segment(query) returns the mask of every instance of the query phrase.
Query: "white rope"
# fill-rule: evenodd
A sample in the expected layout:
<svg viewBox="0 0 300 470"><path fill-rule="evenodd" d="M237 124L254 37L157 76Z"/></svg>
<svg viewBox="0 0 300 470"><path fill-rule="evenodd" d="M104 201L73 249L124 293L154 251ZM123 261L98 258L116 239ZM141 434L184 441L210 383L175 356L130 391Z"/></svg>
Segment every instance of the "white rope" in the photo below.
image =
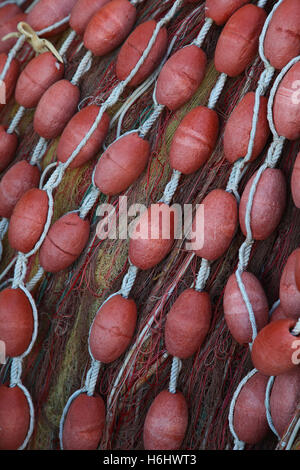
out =
<svg viewBox="0 0 300 470"><path fill-rule="evenodd" d="M258 7L263 8L266 4L268 0L259 0L257 4Z"/></svg>
<svg viewBox="0 0 300 470"><path fill-rule="evenodd" d="M278 300L274 302L269 312L269 317L271 318L272 315L275 310L280 304L280 299L278 299Z"/></svg>
<svg viewBox="0 0 300 470"><path fill-rule="evenodd" d="M76 32L72 30L67 37L63 43L59 51L59 53L62 57L65 55L69 48L76 36Z"/></svg>
<svg viewBox="0 0 300 470"><path fill-rule="evenodd" d="M31 351L34 345L37 336L38 330L38 314L36 305L34 300L28 289L24 286L19 286L19 288L23 291L31 305L33 318L34 322L33 327L33 331L31 341L28 347L24 353L17 358L15 359L19 359L21 360L28 355Z"/></svg>
<svg viewBox="0 0 300 470"><path fill-rule="evenodd" d="M18 109L18 110L10 124L7 130L8 135L9 134L12 134L15 130L19 124L22 118L25 113L26 109L22 106L21 105Z"/></svg>
<svg viewBox="0 0 300 470"><path fill-rule="evenodd" d="M276 130L273 119L273 104L276 93L281 82L284 77L291 68L294 65L299 62L300 58L300 56L297 56L290 61L281 71L276 78L273 85L272 89L271 89L269 98L268 103L268 119L270 128L273 135L274 139L279 139L279 136Z"/></svg>
<svg viewBox="0 0 300 470"><path fill-rule="evenodd" d="M9 223L9 220L6 218L2 218L0 221L0 240L4 240L3 239L7 231Z"/></svg>
<svg viewBox="0 0 300 470"><path fill-rule="evenodd" d="M40 36L44 35L44 34L52 31L69 22L70 16L71 15L68 15L61 20L39 31L36 33Z"/></svg>
<svg viewBox="0 0 300 470"><path fill-rule="evenodd" d="M71 81L72 85L78 85L79 81L83 74L84 74L90 69L92 62L92 52L88 50L82 59Z"/></svg>
<svg viewBox="0 0 300 470"><path fill-rule="evenodd" d="M251 302L250 301L242 279L242 271L238 268L235 273L236 278L238 286L247 309L252 330L252 343L249 344L250 348L251 349L253 341L254 341L257 335L257 330L256 321Z"/></svg>
<svg viewBox="0 0 300 470"><path fill-rule="evenodd" d="M153 125L159 117L164 109L164 105L162 105L158 104L154 106L154 110L153 111L149 117L140 127L138 131L141 138L145 138L151 129Z"/></svg>
<svg viewBox="0 0 300 470"><path fill-rule="evenodd" d="M265 56L264 49L264 44L265 38L269 25L276 10L282 2L284 0L279 0L274 6L267 18L263 26L262 31L259 38L259 54L266 67L268 67L271 65ZM260 6L259 3L258 6Z"/></svg>
<svg viewBox="0 0 300 470"><path fill-rule="evenodd" d="M10 262L7 266L2 272L0 275L0 281L2 280L13 266L16 263L17 257L16 255Z"/></svg>
<svg viewBox="0 0 300 470"><path fill-rule="evenodd" d="M38 269L37 273L33 276L31 280L26 284L26 289L27 287L28 291L31 291L40 280L45 272L43 268L40 266Z"/></svg>
<svg viewBox="0 0 300 470"><path fill-rule="evenodd" d="M252 123L246 156L236 161L233 167L226 190L234 193L236 197L239 202L238 187L241 179L243 175L242 171L250 160L252 156L257 129L258 120L260 108L260 98L265 94L274 74L275 70L273 67L267 67L262 73L259 80L257 88L255 92L255 100L253 112Z"/></svg>
<svg viewBox="0 0 300 470"><path fill-rule="evenodd" d="M86 388L84 387L80 389L75 391L69 398L65 406L61 417L59 429L59 434L60 446L61 450L64 450L63 445L63 429L66 416L73 401L81 394L86 392Z"/></svg>
<svg viewBox="0 0 300 470"><path fill-rule="evenodd" d="M41 136L35 148L32 156L30 160L30 164L33 165L34 165L38 164L45 153L45 152L47 148L47 140L42 137Z"/></svg>
<svg viewBox="0 0 300 470"><path fill-rule="evenodd" d="M269 427L279 440L280 438L280 437L276 430L272 420L271 412L270 407L270 396L272 388L274 383L275 377L271 376L268 381L265 394L265 403L266 415Z"/></svg>
<svg viewBox="0 0 300 470"><path fill-rule="evenodd" d="M229 426L231 433L234 439L234 449L232 450L243 450L245 445L245 443L239 439L234 429L233 421L234 417L234 411L236 402L239 395L243 387L247 382L257 371L256 369L253 369L245 376L239 384L234 394L230 405L229 416L228 415Z"/></svg>
<svg viewBox="0 0 300 470"><path fill-rule="evenodd" d="M296 425L293 430L293 431L290 436L287 444L285 449L287 450L291 450L291 448L298 434L298 432L300 428L300 418L299 418Z"/></svg>
<svg viewBox="0 0 300 470"><path fill-rule="evenodd" d="M181 175L181 172L177 170L173 170L171 179L170 180L165 187L163 195L159 202L162 202L168 205L169 205L173 197L173 196L177 189Z"/></svg>
<svg viewBox="0 0 300 470"><path fill-rule="evenodd" d="M135 281L138 272L138 268L131 263L126 274L123 279L121 289L120 291L122 296L127 299L130 293Z"/></svg>
<svg viewBox="0 0 300 470"><path fill-rule="evenodd" d="M171 371L169 385L169 392L173 394L176 394L177 384L178 379L182 366L182 361L177 357L173 357Z"/></svg>
<svg viewBox="0 0 300 470"><path fill-rule="evenodd" d="M14 272L14 280L12 286L12 288L17 288L22 286L25 276L26 276L27 260L26 256L23 253L19 252L17 256L16 261Z"/></svg>
<svg viewBox="0 0 300 470"><path fill-rule="evenodd" d="M194 45L195 45L200 48L202 46L203 42L207 35L213 23L213 20L210 18L206 17L206 18L202 27L197 37L192 43Z"/></svg>
<svg viewBox="0 0 300 470"><path fill-rule="evenodd" d="M197 277L195 286L195 290L199 292L203 291L210 273L210 262L202 257L201 264Z"/></svg>
<svg viewBox="0 0 300 470"><path fill-rule="evenodd" d="M17 41L8 54L8 56L4 67L0 75L0 80L4 80L9 69L10 65L12 61L16 56L19 50L23 47L25 41L25 37L23 34Z"/></svg>
<svg viewBox="0 0 300 470"><path fill-rule="evenodd" d="M35 417L34 408L31 396L29 392L25 386L20 382L17 385L23 392L27 400L29 408L30 419L28 431L24 441L18 450L22 450L25 449L32 435L34 428L34 423Z"/></svg>
<svg viewBox="0 0 300 470"><path fill-rule="evenodd" d="M227 79L227 75L225 73L221 73L219 76L217 81L215 85L210 94L209 101L207 107L210 109L214 109L217 102L223 89Z"/></svg>
<svg viewBox="0 0 300 470"><path fill-rule="evenodd" d="M88 396L92 396L94 395L95 387L97 382L98 376L100 370L101 364L100 362L93 359L92 358L92 363L90 368L86 376L85 385L86 391L87 389L87 394Z"/></svg>
<svg viewBox="0 0 300 470"><path fill-rule="evenodd" d="M0 8L1 8L7 5L12 4L17 4L15 5L20 6L28 0L7 0L0 3Z"/></svg>
<svg viewBox="0 0 300 470"><path fill-rule="evenodd" d="M47 165L42 174L40 178L39 189L43 189L45 185L44 183L46 178L48 174L51 170L53 168L57 167L57 163L56 161L52 163L48 165Z"/></svg>
<svg viewBox="0 0 300 470"><path fill-rule="evenodd" d="M92 185L91 189L81 204L79 210L79 214L80 218L84 219L87 215L96 202L98 198L101 193L99 189L94 185Z"/></svg>
<svg viewBox="0 0 300 470"><path fill-rule="evenodd" d="M300 318L299 318L295 326L291 332L294 336L296 336L300 335Z"/></svg>
<svg viewBox="0 0 300 470"><path fill-rule="evenodd" d="M34 0L27 8L25 11L27 13L29 13L33 8L39 1L40 0Z"/></svg>

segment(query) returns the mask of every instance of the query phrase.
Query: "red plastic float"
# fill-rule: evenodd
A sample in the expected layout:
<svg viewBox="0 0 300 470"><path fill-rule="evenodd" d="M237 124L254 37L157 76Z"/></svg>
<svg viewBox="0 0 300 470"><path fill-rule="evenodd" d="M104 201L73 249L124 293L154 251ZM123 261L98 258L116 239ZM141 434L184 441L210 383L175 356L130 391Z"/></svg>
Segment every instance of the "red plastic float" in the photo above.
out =
<svg viewBox="0 0 300 470"><path fill-rule="evenodd" d="M124 298L120 295L115 295L102 305L95 318L91 329L89 341L91 353L95 359L106 364L114 361L120 357L125 351L130 343L135 329L137 316L137 309L134 300Z"/></svg>
<svg viewBox="0 0 300 470"><path fill-rule="evenodd" d="M298 367L297 363L294 360L294 355L297 345L297 337L290 333L296 324L296 320L290 319L281 319L270 323L260 331L254 341L251 353L252 361L254 366L258 371L267 376L276 376L282 374Z"/></svg>
<svg viewBox="0 0 300 470"><path fill-rule="evenodd" d="M116 66L116 74L119 80L125 80L134 68L144 52L153 34L157 24L153 19L139 25L130 35L123 45L118 55ZM139 69L129 83L129 86L136 86L143 82L154 70L159 64L167 49L167 32L165 28L161 28L151 49L148 55Z"/></svg>
<svg viewBox="0 0 300 470"><path fill-rule="evenodd" d="M58 61L51 52L44 52L31 60L22 72L16 84L15 98L19 105L23 106L26 108L32 108L36 107L40 99L46 90L54 83L62 78L64 73L64 65Z"/></svg>
<svg viewBox="0 0 300 470"><path fill-rule="evenodd" d="M239 75L250 65L258 51L259 36L266 18L266 13L263 9L251 4L247 4L236 11L230 18L224 27L218 40L215 52L215 67L220 73L224 73L231 77L235 77Z"/></svg>
<svg viewBox="0 0 300 470"><path fill-rule="evenodd" d="M18 23L24 21L22 22L27 21L27 15L23 13L21 13L17 15L4 22L0 27L0 53L4 53L2 52L8 53L10 50L15 44L17 40L17 38L11 38L7 39L4 41L2 41L2 38L8 34L16 32Z"/></svg>
<svg viewBox="0 0 300 470"><path fill-rule="evenodd" d="M162 203L153 204L141 215L137 221L130 237L129 252L129 257L132 263L137 267L143 270L149 269L155 266L162 261L171 250L174 240L175 233L177 225L177 216L176 209L170 207L166 204Z"/></svg>
<svg viewBox="0 0 300 470"><path fill-rule="evenodd" d="M79 36L83 35L88 24L92 17L106 4L111 0L78 0L72 10L70 20L70 26Z"/></svg>
<svg viewBox="0 0 300 470"><path fill-rule="evenodd" d="M223 302L225 319L228 327L232 335L239 344L246 344L252 342L252 328L248 311L237 282L236 275L232 274L229 278L226 285ZM254 313L257 329L259 332L268 322L268 315L269 311L267 298L260 282L251 272L243 272L241 276L243 283Z"/></svg>
<svg viewBox="0 0 300 470"><path fill-rule="evenodd" d="M27 349L31 341L33 332L33 314L31 304L22 289L17 289L7 288L0 292L0 340L5 342L5 352L7 357L16 357L22 355Z"/></svg>
<svg viewBox="0 0 300 470"><path fill-rule="evenodd" d="M208 159L211 155L214 149L217 140L219 128L219 121L217 113L213 110L202 106L198 106L192 110L183 118L176 131L172 140L169 156L170 164L172 168L179 171L184 174L190 174L197 171Z"/></svg>
<svg viewBox="0 0 300 470"><path fill-rule="evenodd" d="M281 305L279 303L279 305L273 312L271 316L270 321L271 322L281 319L287 319L289 316L283 309Z"/></svg>
<svg viewBox="0 0 300 470"><path fill-rule="evenodd" d="M186 401L182 393L178 392L173 394L168 391L164 390L156 397L149 409L145 420L143 436L145 450L175 450L179 449L183 441L186 431L188 423L188 410Z"/></svg>
<svg viewBox="0 0 300 470"><path fill-rule="evenodd" d="M300 399L300 367L280 375L275 378L270 397L270 410L273 424L280 437L283 437L284 433L287 429L295 412Z"/></svg>
<svg viewBox="0 0 300 470"><path fill-rule="evenodd" d="M263 440L269 430L266 414L265 405L265 395L268 377L256 372L246 383L241 390L236 401L234 410L233 423L234 429L239 439L244 442L250 444L256 444Z"/></svg>
<svg viewBox="0 0 300 470"><path fill-rule="evenodd" d="M193 289L186 289L176 300L167 316L165 328L165 341L167 350L172 356L184 359L193 355L199 348L202 344L209 330L211 319L211 304L209 296L206 292L198 292Z"/></svg>
<svg viewBox="0 0 300 470"><path fill-rule="evenodd" d="M264 52L266 57L274 68L281 70L290 60L299 55L300 51L300 37L299 33L300 15L300 4L298 0L284 0L277 8L273 15L267 30L264 43Z"/></svg>
<svg viewBox="0 0 300 470"><path fill-rule="evenodd" d="M156 98L159 104L165 105L169 109L174 111L181 107L183 104L187 103L197 90L204 78L206 65L206 56L202 49L194 45L190 45L183 48L178 51L167 60L158 76L156 88Z"/></svg>
<svg viewBox="0 0 300 470"><path fill-rule="evenodd" d="M80 91L78 87L67 80L63 79L55 83L44 93L39 102L34 115L34 129L37 134L46 139L52 139L59 136L73 115L76 111L80 96Z"/></svg>
<svg viewBox="0 0 300 470"><path fill-rule="evenodd" d="M0 183L0 216L3 217L10 218L14 208L19 199L31 188L38 187L40 178L40 172L38 168L28 163L27 161L23 160L13 165L3 176Z"/></svg>
<svg viewBox="0 0 300 470"><path fill-rule="evenodd" d="M8 102L13 94L18 77L20 68L19 63L16 59L13 59L10 64L3 81L5 84L5 99L6 103ZM0 74L1 74L6 64L8 58L7 54L3 53L1 54L0 55ZM1 103L0 105L0 109L2 109L3 108L5 104Z"/></svg>
<svg viewBox="0 0 300 470"><path fill-rule="evenodd" d="M300 153L298 153L294 165L291 178L291 190L294 203L297 208L300 208Z"/></svg>
<svg viewBox="0 0 300 470"><path fill-rule="evenodd" d="M210 18L214 20L217 25L221 25L225 24L232 14L241 7L247 3L249 3L249 0L206 0L205 5L205 15Z"/></svg>
<svg viewBox="0 0 300 470"><path fill-rule="evenodd" d="M71 404L64 423L63 432L63 446L64 450L96 450L101 439L105 423L105 406L101 396L89 396L85 394L80 394Z"/></svg>
<svg viewBox="0 0 300 470"><path fill-rule="evenodd" d="M112 51L121 44L131 31L136 19L136 8L127 0L112 0L101 8L91 19L86 28L84 35L84 46L88 49L96 56L102 56Z"/></svg>
<svg viewBox="0 0 300 470"><path fill-rule="evenodd" d="M45 269L43 270L54 273L69 267L80 255L86 245L89 237L90 225L88 221L82 219L75 213L68 213L56 221L50 229L40 249L39 257L41 266Z"/></svg>
<svg viewBox="0 0 300 470"><path fill-rule="evenodd" d="M3 171L12 161L16 151L18 144L18 138L15 133L9 134L4 126L0 125L0 171Z"/></svg>
<svg viewBox="0 0 300 470"><path fill-rule="evenodd" d="M32 250L32 249L38 241L43 232L48 213L48 196L46 192L39 189L33 188L28 191L20 198L15 207L11 216L8 232L8 239L11 247L20 252L26 253Z"/></svg>
<svg viewBox="0 0 300 470"><path fill-rule="evenodd" d="M17 450L23 443L27 435L30 421L30 414L27 400L22 390L16 386L12 388L2 384L0 387L0 450Z"/></svg>
<svg viewBox="0 0 300 470"><path fill-rule="evenodd" d="M300 107L299 105L300 101L299 88L297 84L300 80L300 61L290 68L280 83L276 92L273 105L273 116L275 128L279 135L291 140L297 140L300 136Z"/></svg>
<svg viewBox="0 0 300 470"><path fill-rule="evenodd" d="M282 273L280 281L279 294L280 300L280 304L287 316L296 319L300 318L300 292L297 287L296 278L296 272L297 260L300 253L300 249L298 248L292 252L288 258L285 266Z"/></svg>
<svg viewBox="0 0 300 470"><path fill-rule="evenodd" d="M235 108L229 118L225 127L223 143L224 147L224 153L226 158L230 163L234 163L238 159L247 155L248 147L252 125L253 114L255 99L255 92L248 92L242 99ZM267 117L267 100L263 95L260 99L260 105L256 131L252 153L251 157L249 161L256 159L263 149L266 143L270 133Z"/></svg>
<svg viewBox="0 0 300 470"><path fill-rule="evenodd" d="M150 146L148 141L142 138L136 133L131 133L122 137L111 144L103 154L96 166L94 177L95 184L104 194L113 195L120 193L129 187L133 182L137 180L147 164L150 152Z"/></svg>
<svg viewBox="0 0 300 470"><path fill-rule="evenodd" d="M282 217L286 204L286 184L284 176L280 169L267 168L263 173L256 187L250 215L250 223L253 240L264 240L272 234L278 225ZM245 221L246 209L252 184L256 174L255 172L248 182L242 195L239 207L239 217L241 229L244 235L247 236L247 233Z"/></svg>
<svg viewBox="0 0 300 470"><path fill-rule="evenodd" d="M11 3L12 4L3 5L5 6L0 7L0 27L5 24L12 18L18 15L23 13L19 6L15 4Z"/></svg>
<svg viewBox="0 0 300 470"><path fill-rule="evenodd" d="M196 239L192 234L191 247L195 251L196 255L205 259L212 261L223 255L229 246L235 233L237 226L237 203L235 197L231 194L221 189L215 189L208 194L201 203L204 207L204 219L203 242L202 247L198 248L199 240L199 231L203 228L201 223L200 216L202 216L202 211L201 206L197 211L194 218L192 226L192 233L197 234Z"/></svg>
<svg viewBox="0 0 300 470"><path fill-rule="evenodd" d="M39 31L44 29L62 20L69 15L72 9L76 5L77 0L40 0L31 10L28 14L27 21L30 25L35 31ZM52 37L68 28L68 21L62 25L47 33L43 33L43 37Z"/></svg>
<svg viewBox="0 0 300 470"><path fill-rule="evenodd" d="M61 162L66 162L73 152L84 138L94 123L100 110L99 106L95 105L91 105L84 108L74 115L62 133L57 149L57 159ZM77 168L83 165L95 156L100 149L103 142L107 134L109 126L109 117L107 113L104 113L99 124L85 145L74 159L68 168Z"/></svg>

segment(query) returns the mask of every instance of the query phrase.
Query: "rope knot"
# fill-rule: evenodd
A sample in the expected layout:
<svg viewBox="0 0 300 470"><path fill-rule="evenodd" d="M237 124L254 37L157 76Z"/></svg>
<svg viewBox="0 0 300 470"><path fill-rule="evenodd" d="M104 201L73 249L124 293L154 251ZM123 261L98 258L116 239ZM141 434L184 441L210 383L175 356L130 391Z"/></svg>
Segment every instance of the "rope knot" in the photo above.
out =
<svg viewBox="0 0 300 470"><path fill-rule="evenodd" d="M40 54L44 52L50 51L56 58L59 62L63 63L63 59L54 46L51 42L44 38L40 38L30 25L24 21L18 23L17 27L18 31L16 32L10 33L6 35L2 38L2 41L12 38L16 37L17 38L24 36L27 41L32 47L37 54Z"/></svg>
<svg viewBox="0 0 300 470"><path fill-rule="evenodd" d="M14 279L13 283L12 288L16 288L20 286L21 285L23 285L26 274L27 268L27 263L28 261L27 256L23 253L19 252L17 257L14 274Z"/></svg>
<svg viewBox="0 0 300 470"><path fill-rule="evenodd" d="M273 77L275 70L270 64L266 64L265 67L264 71L262 73L258 82L258 87L260 91L260 94L263 95L265 94L268 87Z"/></svg>

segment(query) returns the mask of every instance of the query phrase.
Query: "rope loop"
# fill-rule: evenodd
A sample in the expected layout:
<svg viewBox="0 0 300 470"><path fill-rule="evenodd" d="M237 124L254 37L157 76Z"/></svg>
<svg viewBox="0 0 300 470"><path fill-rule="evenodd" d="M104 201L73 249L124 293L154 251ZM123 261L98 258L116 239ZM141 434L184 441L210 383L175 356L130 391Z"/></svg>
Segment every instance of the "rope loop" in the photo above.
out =
<svg viewBox="0 0 300 470"><path fill-rule="evenodd" d="M63 59L52 43L46 39L40 38L37 34L29 24L23 21L20 21L17 26L18 32L9 33L2 38L2 41L12 38L19 38L23 35L27 41L32 47L37 54L40 54L44 52L50 51L56 58L59 62L63 63Z"/></svg>

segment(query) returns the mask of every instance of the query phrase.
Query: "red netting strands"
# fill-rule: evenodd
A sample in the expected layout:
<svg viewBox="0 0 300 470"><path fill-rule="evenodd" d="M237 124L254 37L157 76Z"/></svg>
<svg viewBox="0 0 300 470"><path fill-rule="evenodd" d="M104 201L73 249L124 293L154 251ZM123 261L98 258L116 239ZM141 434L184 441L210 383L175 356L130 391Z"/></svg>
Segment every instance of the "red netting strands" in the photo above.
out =
<svg viewBox="0 0 300 470"><path fill-rule="evenodd" d="M76 168L71 165L58 176L60 164L51 166L43 174L41 186L49 189L53 197L52 227L45 231L45 241L58 222L64 231L70 229L65 217L69 217L87 236L76 261L57 272L43 274L39 267L43 259L43 247L28 259L25 272L24 259L19 258L15 273L23 272L23 284L29 288L37 305L39 320L38 335L29 354L23 359L22 380L33 399L35 419L34 430L27 447L33 449L56 449L60 447L58 427L63 410L74 390L80 391L69 404L65 422L65 448L79 448L82 444L103 449L141 449L145 447L144 425L151 404L158 396L166 405L171 402L170 417L181 416L182 442L176 442L176 449L232 449L232 437L227 421L233 395L241 379L253 368L248 347L235 341L224 319L222 305L227 280L238 265L238 250L245 237L240 229L236 231L227 249L211 264L206 286L211 302L211 322L203 343L189 358L184 358L172 360L172 352L165 336L169 314L179 297L188 289L201 295L195 288L200 267L198 257L186 250L185 239L176 241L168 256L149 269L139 269L134 285L135 269L128 261L128 240L99 238L97 203L109 202L116 211L116 221L121 217L121 201L116 193L95 191L97 161L91 160ZM199 107L207 107L211 95L219 97L210 100L219 119L219 133L208 158L195 172L182 174L167 199L179 204L192 203L193 208L215 189L225 188L233 168L239 169L238 164L228 158L225 144L230 126L248 94L261 87L261 75L266 67L264 62L254 56L241 74L227 77L222 83L218 78L223 72L214 60L215 50L225 29L206 20L204 7L210 5L209 1L196 3L184 2L168 24L167 53L157 62L158 67L149 78L136 85L126 87L115 103L107 111L110 124L102 151L98 148L99 162L105 162L105 152L111 152L114 144L126 138L132 139L133 131L147 128L147 135L141 138L149 143L149 154L143 170L135 181L119 192L128 197L128 205L137 202L149 207L161 199L177 160L171 150L184 118ZM254 242L249 261L252 271L262 282L270 305L278 298L280 276L291 250L298 246L297 223L298 212L288 196L287 208L276 230L266 239ZM154 101L159 97L157 82L165 64L194 41L199 34L207 36L201 45L207 57L206 75L187 103L173 109ZM86 112L94 106L102 106L119 85L123 51L130 46L130 35L124 46L102 57L95 57L80 84L79 110ZM104 320L122 308L131 328L136 324L131 339L119 357L103 356L97 342L98 327L97 312L101 306ZM139 28L150 20L158 21L168 14L175 2L147 1L136 4L137 14L133 34L138 34ZM250 178L264 162L267 140L256 157L234 174L228 194L239 198ZM20 123L21 138L15 161L30 160L37 142L33 127L32 114L30 110ZM83 42L78 36L73 38L65 58L65 79L70 82L87 54ZM42 170L59 159L61 136L48 141L40 163ZM279 166L287 177L299 148L297 143L285 142ZM1 370L1 382L20 383L20 361L9 362ZM90 422L95 430L88 444L76 441L76 429L83 429ZM4 235L2 271L8 266L15 254ZM22 432L30 430L30 398L18 412L23 416ZM249 443L246 448L275 448L276 438L268 435L257 444ZM280 382L275 380L270 394L270 414L273 420L272 408ZM13 283L14 272L10 268L2 279L2 289ZM9 124L15 105L12 99L5 109L4 118ZM69 35L70 29L53 40L58 50ZM3 390L4 403L15 398ZM68 413L76 422L75 428L70 427ZM270 13L275 2L268 2L266 12ZM250 133L252 113L248 111L248 128ZM238 160L248 152L245 146L238 156ZM283 386L285 390L291 388L288 381ZM230 22L231 11L223 23ZM94 328L89 329L94 318ZM264 402L263 393L258 397ZM186 409L189 417L186 424ZM87 234L86 223L90 226Z"/></svg>

